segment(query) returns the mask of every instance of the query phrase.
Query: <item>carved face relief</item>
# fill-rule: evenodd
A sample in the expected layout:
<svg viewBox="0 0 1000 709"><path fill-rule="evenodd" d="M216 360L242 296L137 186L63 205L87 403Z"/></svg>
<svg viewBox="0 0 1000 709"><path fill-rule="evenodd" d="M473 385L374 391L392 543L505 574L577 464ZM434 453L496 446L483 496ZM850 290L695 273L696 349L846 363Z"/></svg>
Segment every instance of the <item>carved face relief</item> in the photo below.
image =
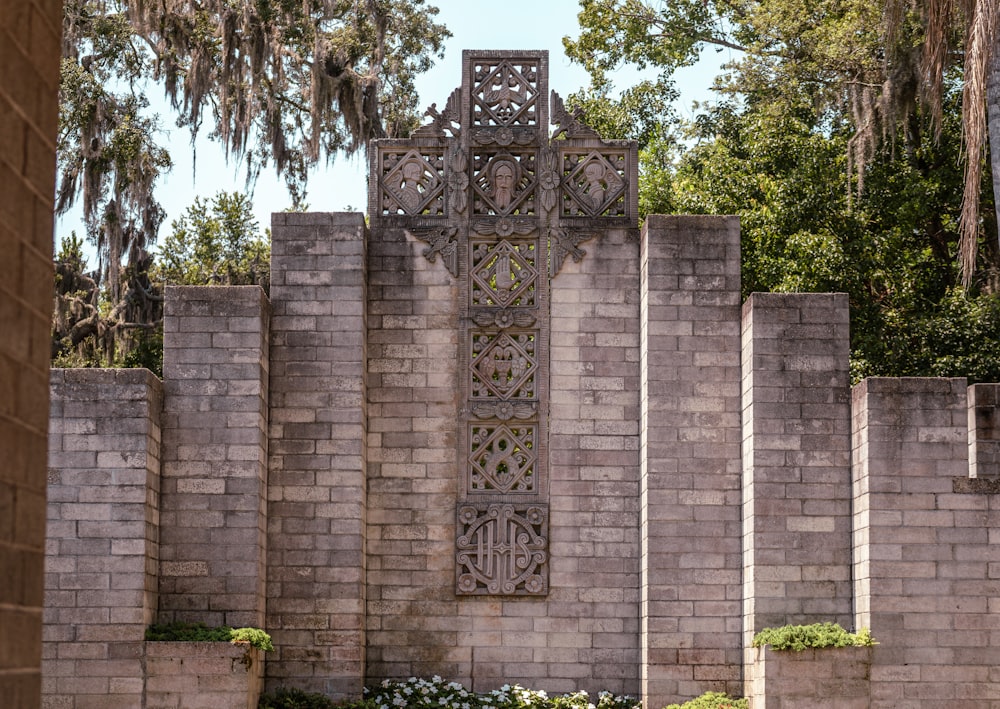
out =
<svg viewBox="0 0 1000 709"><path fill-rule="evenodd" d="M503 210L508 209L513 200L513 194L517 181L515 177L517 171L515 163L509 160L502 160L494 163L492 170L492 197L499 208Z"/></svg>

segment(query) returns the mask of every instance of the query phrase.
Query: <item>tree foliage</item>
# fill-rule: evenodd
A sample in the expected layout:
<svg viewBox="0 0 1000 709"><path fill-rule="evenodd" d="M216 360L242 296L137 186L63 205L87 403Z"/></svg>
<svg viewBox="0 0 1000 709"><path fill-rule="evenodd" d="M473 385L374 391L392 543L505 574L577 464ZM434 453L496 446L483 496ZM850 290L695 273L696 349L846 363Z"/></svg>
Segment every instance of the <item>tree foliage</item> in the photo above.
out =
<svg viewBox="0 0 1000 709"><path fill-rule="evenodd" d="M269 289L269 275L270 243L268 235L261 233L260 227L252 211L250 200L243 194L221 192L209 201L197 198L181 217L173 222L171 232L164 240L158 254L158 262L153 274L156 280L170 285L260 285L265 291Z"/></svg>
<svg viewBox="0 0 1000 709"><path fill-rule="evenodd" d="M112 301L120 298L119 269L122 263L134 264L154 241L164 215L155 198L155 183L172 162L160 142L158 116L149 113L149 92L161 87L178 121L195 135L206 125L228 155L245 163L249 185L263 168L272 167L285 178L294 205L303 200L308 170L322 159L363 149L372 137L406 135L418 122L413 81L440 54L448 31L434 21L437 9L417 0L65 0L64 9L57 213L64 213L81 200L88 238L97 245L100 258L99 279L107 279Z"/></svg>
<svg viewBox="0 0 1000 709"><path fill-rule="evenodd" d="M741 216L744 296L754 291L846 292L851 300L852 376L967 376L974 381L1000 381L1000 255L996 246L990 190L981 192L984 228L980 231L979 276L968 290L963 288L958 257L964 175L960 160L962 137L960 68L954 68L946 81L940 123L919 104L916 84L910 87L914 102L905 120L882 121L877 137L864 145L863 189L859 189L858 142L868 140L858 122L866 113L855 104L868 83L874 95L888 86L877 82L885 64L870 58L886 54L878 33L866 29L883 7L869 0L811 3L794 0L767 0L755 4L660 5L655 17L647 2L583 0L581 38L567 45L590 57L597 82L619 61L656 64L667 73L691 60L700 45L738 46L746 51L716 79L719 100L707 106L676 136L666 131L650 140L640 152L640 205L642 212L735 214ZM918 46L919 17L912 25L894 40ZM905 72L894 78L903 91Z"/></svg>
<svg viewBox="0 0 1000 709"><path fill-rule="evenodd" d="M270 237L261 231L248 198L243 194L220 192L209 200L198 199L174 222L160 252L146 252L142 258L122 271L122 296L116 300L112 298L109 289L99 287L96 272L87 273L82 241L75 233L63 241L56 259L52 349L53 365L71 367L145 367L159 375L162 370L162 349L163 289L165 285L259 285L267 290L269 281Z"/></svg>
<svg viewBox="0 0 1000 709"><path fill-rule="evenodd" d="M962 237L962 270L965 286L971 286L977 245L985 232L995 238L994 219L980 220L980 175L984 165L986 67L995 42L1000 0L974 0L961 6L941 0L881 3L870 0L763 0L751 3L734 0L683 1L656 4L642 0L581 0L581 36L564 40L568 54L588 68L598 86L605 82L608 72L623 64L658 67L666 78L678 68L692 64L709 47L732 50L737 57L716 83L720 91L753 101L770 93L793 93L808 101L817 114L848 129L847 170L858 179L852 186L862 194L868 165L877 157L886 138L909 152L921 146L923 129L939 134L944 96L954 96L955 82L963 83L963 144L969 150L963 182Z"/></svg>

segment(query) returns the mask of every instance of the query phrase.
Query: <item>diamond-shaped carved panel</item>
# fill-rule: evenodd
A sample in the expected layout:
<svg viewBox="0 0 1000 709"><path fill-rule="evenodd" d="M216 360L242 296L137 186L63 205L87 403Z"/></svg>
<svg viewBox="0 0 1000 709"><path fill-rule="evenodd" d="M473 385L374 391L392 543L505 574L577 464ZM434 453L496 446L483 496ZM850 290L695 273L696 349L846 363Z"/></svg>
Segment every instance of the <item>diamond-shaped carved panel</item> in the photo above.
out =
<svg viewBox="0 0 1000 709"><path fill-rule="evenodd" d="M626 215L628 190L627 153L623 152L604 152L591 151L587 153L563 152L563 205L562 210L563 216L621 217Z"/></svg>
<svg viewBox="0 0 1000 709"><path fill-rule="evenodd" d="M484 152L476 152L473 157L474 176L473 181L474 194L473 215L536 215L536 157L534 152Z"/></svg>
<svg viewBox="0 0 1000 709"><path fill-rule="evenodd" d="M456 592L463 595L546 595L548 587L548 509L542 505L488 504L462 504L458 510L457 567Z"/></svg>
<svg viewBox="0 0 1000 709"><path fill-rule="evenodd" d="M497 493L501 494L516 493L532 493L536 491L537 429L533 424L514 425L494 424L471 425L470 436L470 453L469 488L470 493Z"/></svg>
<svg viewBox="0 0 1000 709"><path fill-rule="evenodd" d="M502 240L497 243L478 242L473 245L470 262L471 282L470 296L472 306L511 307L526 307L535 305L535 291L538 274L536 265L537 255L536 243L532 241L516 242Z"/></svg>
<svg viewBox="0 0 1000 709"><path fill-rule="evenodd" d="M472 343L471 376L471 393L473 398L534 399L536 395L534 374L537 368L535 354L536 332L491 333L481 332L474 335Z"/></svg>
<svg viewBox="0 0 1000 709"><path fill-rule="evenodd" d="M539 65L537 61L523 61L513 62L505 60L478 60L473 64L472 113L473 126L528 126L537 125L538 73Z"/></svg>
<svg viewBox="0 0 1000 709"><path fill-rule="evenodd" d="M407 151L385 151L380 154L380 206L382 215L441 216L445 214L444 195L444 153L425 150L412 149Z"/></svg>

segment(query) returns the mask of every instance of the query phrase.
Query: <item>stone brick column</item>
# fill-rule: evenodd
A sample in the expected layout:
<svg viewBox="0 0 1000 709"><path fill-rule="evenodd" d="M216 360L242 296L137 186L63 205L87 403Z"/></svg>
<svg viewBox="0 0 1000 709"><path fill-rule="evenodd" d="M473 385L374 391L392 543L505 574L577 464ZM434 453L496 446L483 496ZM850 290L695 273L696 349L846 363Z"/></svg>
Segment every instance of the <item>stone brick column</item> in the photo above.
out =
<svg viewBox="0 0 1000 709"><path fill-rule="evenodd" d="M54 369L51 374L52 404L50 447L48 546L43 670L45 705L65 709L127 709L143 706L143 642L145 628L153 621L156 609L160 476L160 415L162 400L160 381L147 370ZM3 633L15 631L6 625ZM9 706L26 706L16 701Z"/></svg>
<svg viewBox="0 0 1000 709"><path fill-rule="evenodd" d="M643 228L641 259L641 439L640 468L641 542L641 603L642 693L647 706L657 707L714 689L740 693L740 598L741 594L740 513L740 253L738 220L733 217L650 217Z"/></svg>
<svg viewBox="0 0 1000 709"><path fill-rule="evenodd" d="M45 478L48 401L49 339L52 305L52 243L61 20L61 2L49 0L8 0L0 6L0 242L0 448L0 629L0 696L7 705L30 709L39 706L45 516Z"/></svg>
<svg viewBox="0 0 1000 709"><path fill-rule="evenodd" d="M232 287L167 287L164 323L164 447L160 581L160 620L198 620L212 625L263 626L265 605L265 556L267 460L269 304L263 291L257 286Z"/></svg>
<svg viewBox="0 0 1000 709"><path fill-rule="evenodd" d="M974 478L1000 478L1000 384L976 384L968 387L969 469L969 477Z"/></svg>
<svg viewBox="0 0 1000 709"><path fill-rule="evenodd" d="M268 659L268 685L286 684L335 695L360 695L364 679L365 538L366 490L365 467L366 414L365 405L365 224L362 214L286 213L272 215L272 300L274 309L272 356L271 458L268 494L270 506L267 625L278 651Z"/></svg>
<svg viewBox="0 0 1000 709"><path fill-rule="evenodd" d="M856 623L870 628L879 644L874 647L871 708L884 709L915 706L989 706L996 701L996 670L1000 657L995 637L1000 546L1000 494L994 480L968 478L968 408L965 379L906 378L896 379L872 378L853 388L853 411Z"/></svg>
<svg viewBox="0 0 1000 709"><path fill-rule="evenodd" d="M852 621L851 590L851 522L849 332L848 300L846 294L756 294L752 294L743 307L743 395L744 641L748 648L754 633L765 627L831 621L849 627Z"/></svg>

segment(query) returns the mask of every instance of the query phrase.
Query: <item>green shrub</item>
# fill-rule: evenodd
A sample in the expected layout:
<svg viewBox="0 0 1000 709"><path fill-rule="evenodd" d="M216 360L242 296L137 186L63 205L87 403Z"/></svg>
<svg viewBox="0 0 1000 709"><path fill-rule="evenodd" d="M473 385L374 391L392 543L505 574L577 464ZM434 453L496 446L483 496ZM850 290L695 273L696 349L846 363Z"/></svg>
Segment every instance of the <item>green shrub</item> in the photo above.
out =
<svg viewBox="0 0 1000 709"><path fill-rule="evenodd" d="M863 628L856 633L851 633L845 630L838 624L826 622L809 625L791 625L775 628L766 628L754 635L753 647L769 646L774 650L787 650L800 651L810 648L847 647L854 646L873 646L875 642L867 628Z"/></svg>
<svg viewBox="0 0 1000 709"><path fill-rule="evenodd" d="M263 630L251 627L234 629L227 626L212 628L200 622L191 622L175 621L167 624L152 625L146 630L145 639L149 641L181 641L246 643L265 652L274 650L270 636Z"/></svg>
<svg viewBox="0 0 1000 709"><path fill-rule="evenodd" d="M747 699L743 698L732 698L725 694L720 692L708 692L698 697L681 704L673 704L669 705L664 709L749 709L749 703Z"/></svg>
<svg viewBox="0 0 1000 709"><path fill-rule="evenodd" d="M375 709L375 704L369 700L362 700L350 702L335 702L325 695L318 693L309 693L295 688L279 688L273 693L268 693L261 696L258 703L258 709Z"/></svg>

